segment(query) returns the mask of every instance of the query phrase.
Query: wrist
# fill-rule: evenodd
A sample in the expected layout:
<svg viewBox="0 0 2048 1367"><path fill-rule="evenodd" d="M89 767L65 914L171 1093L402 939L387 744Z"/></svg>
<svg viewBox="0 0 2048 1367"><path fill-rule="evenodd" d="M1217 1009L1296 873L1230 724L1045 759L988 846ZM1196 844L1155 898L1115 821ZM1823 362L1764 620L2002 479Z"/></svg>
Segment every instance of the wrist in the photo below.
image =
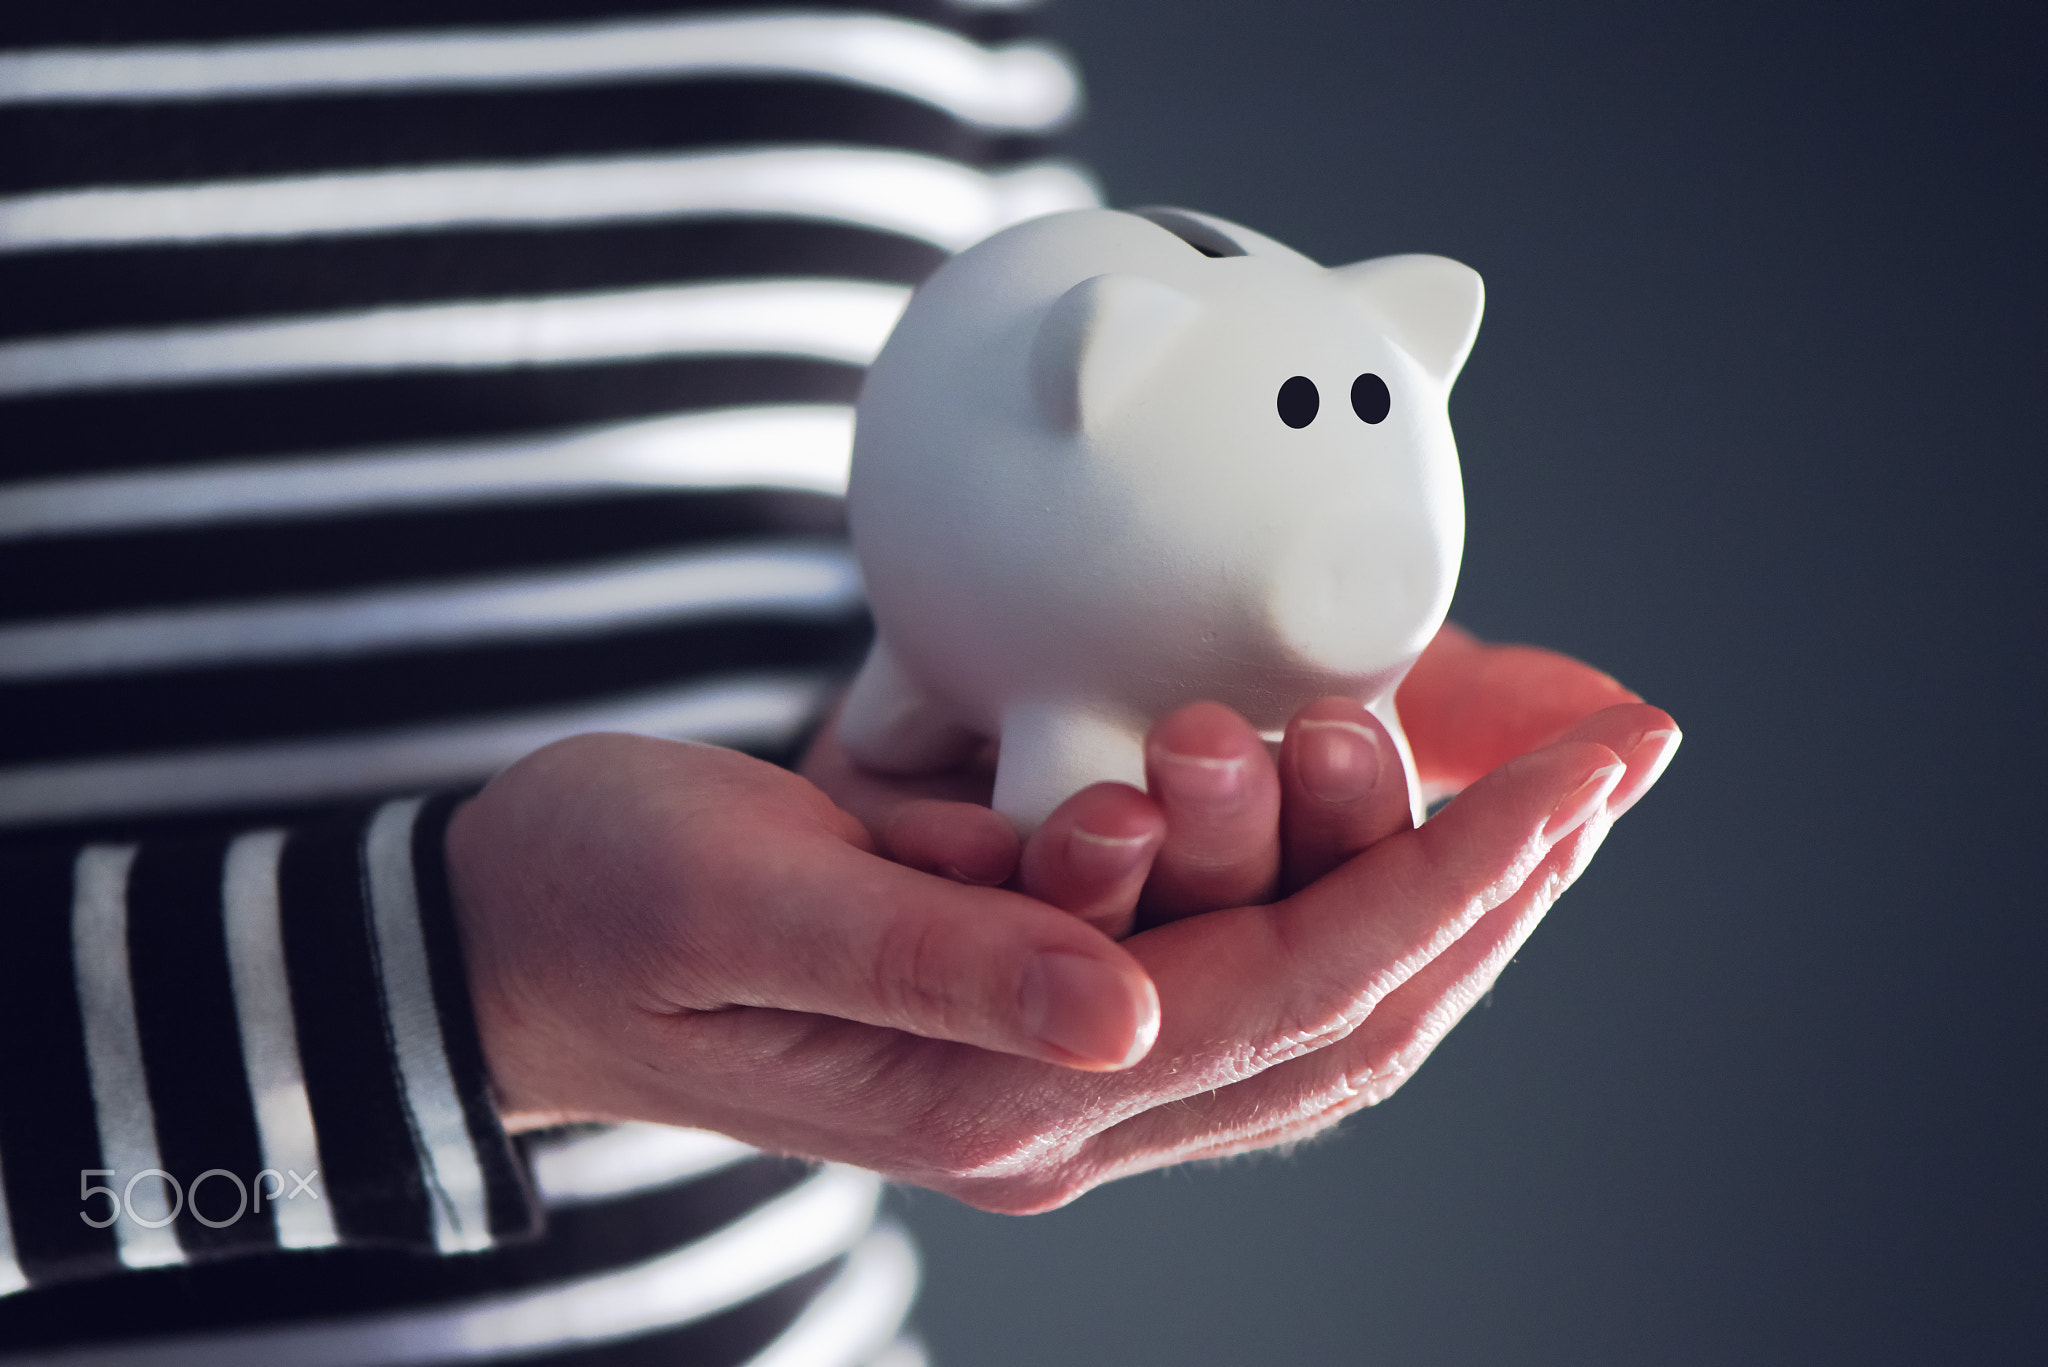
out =
<svg viewBox="0 0 2048 1367"><path fill-rule="evenodd" d="M494 915L502 899L491 872L497 856L488 826L490 812L479 798L471 798L454 811L443 836L452 918L460 941L474 1019L500 1121L510 1131L517 1132L573 1119L541 1100L534 1083L533 1048L508 981L503 914Z"/></svg>

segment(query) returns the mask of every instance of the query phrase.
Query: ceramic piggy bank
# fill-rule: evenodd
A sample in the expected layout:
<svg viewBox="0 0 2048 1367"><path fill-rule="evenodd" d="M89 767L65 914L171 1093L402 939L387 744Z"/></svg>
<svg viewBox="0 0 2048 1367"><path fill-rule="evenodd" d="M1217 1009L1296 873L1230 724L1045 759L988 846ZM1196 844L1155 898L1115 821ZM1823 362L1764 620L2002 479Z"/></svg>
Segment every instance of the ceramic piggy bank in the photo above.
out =
<svg viewBox="0 0 2048 1367"><path fill-rule="evenodd" d="M1438 256L1390 256L1328 270L1279 243L1225 221L1180 210L1086 210L1039 218L1005 230L951 260L918 291L869 373L858 407L848 513L879 634L842 710L842 742L855 760L874 770L907 774L948 767L988 736L1000 737L993 805L1028 830L1071 794L1102 779L1144 785L1143 740L1150 724L1191 700L1219 700L1271 736L1305 703L1332 693L1361 699L1390 729L1417 795L1393 691L1446 614L1463 549L1463 491L1445 401L1479 326L1483 285L1472 269Z"/></svg>

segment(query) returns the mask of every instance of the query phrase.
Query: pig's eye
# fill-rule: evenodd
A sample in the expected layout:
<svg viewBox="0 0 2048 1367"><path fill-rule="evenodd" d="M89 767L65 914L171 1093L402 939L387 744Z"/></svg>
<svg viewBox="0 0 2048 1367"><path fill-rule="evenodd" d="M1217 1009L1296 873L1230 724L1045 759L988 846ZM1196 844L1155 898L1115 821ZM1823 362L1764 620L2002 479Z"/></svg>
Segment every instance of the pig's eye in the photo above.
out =
<svg viewBox="0 0 2048 1367"><path fill-rule="evenodd" d="M1319 396L1316 386L1308 377L1297 375L1284 382L1278 391L1277 407L1280 418L1288 427L1297 429L1305 427L1316 418L1319 408Z"/></svg>
<svg viewBox="0 0 2048 1367"><path fill-rule="evenodd" d="M1364 373L1355 379L1351 388L1351 404L1358 417L1368 424L1377 424L1388 416L1391 406L1391 396L1387 384L1376 374Z"/></svg>

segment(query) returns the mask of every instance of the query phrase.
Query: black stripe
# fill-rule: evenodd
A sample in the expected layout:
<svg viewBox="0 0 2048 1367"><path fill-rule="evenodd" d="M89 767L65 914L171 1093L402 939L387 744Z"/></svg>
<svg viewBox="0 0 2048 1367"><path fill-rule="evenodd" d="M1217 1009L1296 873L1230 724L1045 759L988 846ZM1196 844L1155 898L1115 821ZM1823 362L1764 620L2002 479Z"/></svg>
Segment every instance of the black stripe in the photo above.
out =
<svg viewBox="0 0 2048 1367"><path fill-rule="evenodd" d="M576 227L410 232L374 236L0 255L0 336L181 324L500 296L526 297L689 281L764 276L815 276L917 284L943 261L947 253L928 242L844 224L756 217Z"/></svg>
<svg viewBox="0 0 2048 1367"><path fill-rule="evenodd" d="M109 1296L105 1283L58 1285L0 1298L0 1342L18 1348L75 1344L86 1334L103 1341L444 1304L623 1268L670 1251L722 1227L795 1187L810 1170L797 1160L761 1158L651 1193L551 1213L542 1239L453 1258L422 1257L390 1250L347 1248L212 1262L124 1275L118 1296Z"/></svg>
<svg viewBox="0 0 2048 1367"><path fill-rule="evenodd" d="M549 1211L545 1240L505 1246L445 1267L445 1282L431 1300L459 1294L481 1294L502 1285L527 1285L624 1267L658 1256L737 1220L800 1185L814 1170L802 1160L764 1156L747 1160L713 1174L645 1193ZM391 1287L392 1297L404 1294L401 1287Z"/></svg>
<svg viewBox="0 0 2048 1367"><path fill-rule="evenodd" d="M324 1192L345 1240L434 1247L427 1200L388 1039L369 936L359 852L361 817L295 831L287 843L279 873L286 960L305 1081L318 1134Z"/></svg>
<svg viewBox="0 0 2048 1367"><path fill-rule="evenodd" d="M412 854L422 933L428 957L431 987L446 1056L485 1183L488 1222L494 1240L529 1237L537 1233L542 1219L539 1202L528 1181L524 1163L515 1157L491 1095L490 1080L475 1019L447 869L445 846L446 826L463 796L441 795L426 803L413 827Z"/></svg>
<svg viewBox="0 0 2048 1367"><path fill-rule="evenodd" d="M250 1190L264 1164L236 1016L222 915L223 841L155 842L141 848L130 876L128 941L135 1003L161 1162L188 1194L176 1228L181 1245L196 1256L273 1246L272 1212L255 1209ZM193 1194L194 1179L215 1168L233 1175L209 1177ZM225 1225L211 1229L200 1216Z"/></svg>
<svg viewBox="0 0 2048 1367"><path fill-rule="evenodd" d="M768 537L837 538L843 534L843 502L827 495L750 490L710 493L638 492L471 507L133 533L0 542L0 622L157 607L335 592L482 575L600 567L613 559L720 543L749 551L748 541Z"/></svg>
<svg viewBox="0 0 2048 1367"><path fill-rule="evenodd" d="M203 838L244 831L257 826L293 826L332 819L338 812L356 810L358 798L321 797L261 800L251 799L219 807L179 813L122 813L92 817L19 818L0 831L0 851L56 845L74 848L81 843L127 843L165 838ZM815 737L821 720L814 717L790 736L754 739L733 743L732 748L780 767L795 768ZM823 688L850 670L818 674L817 681Z"/></svg>
<svg viewBox="0 0 2048 1367"><path fill-rule="evenodd" d="M897 14L941 24L974 26L975 14L941 0L787 0L766 4L737 0L613 0L598 5L569 0L299 0L284 6L272 0L212 0L204 5L166 4L161 0L75 0L61 5L13 5L0 22L0 46L41 46L100 43L144 43L231 39L255 36L316 35L344 32L596 22L626 17L654 17L693 12L857 10Z"/></svg>
<svg viewBox="0 0 2048 1367"><path fill-rule="evenodd" d="M775 143L827 143L904 148L976 163L1010 162L1047 151L1044 139L988 134L928 104L892 93L820 79L702 77L587 86L96 105L0 105L0 145L10 149L0 168L0 192L19 193L91 186L229 179L449 163L521 161Z"/></svg>
<svg viewBox="0 0 2048 1367"><path fill-rule="evenodd" d="M488 722L493 714L599 704L616 697L731 674L850 671L869 637L865 616L851 614L821 621L756 619L453 650L441 649L372 658L84 679L0 688L0 714L37 717L36 727L0 731L0 763L19 764L172 749L299 739L418 724Z"/></svg>
<svg viewBox="0 0 2048 1367"><path fill-rule="evenodd" d="M445 371L59 395L0 402L0 480L324 450L530 435L588 424L729 406L801 402L852 403L865 371L857 366L787 356L669 358L468 372Z"/></svg>
<svg viewBox="0 0 2048 1367"><path fill-rule="evenodd" d="M73 967L71 920L74 850L54 848L17 851L0 858L0 908L4 908L6 951L0 954L0 1089L0 1158L17 1257L31 1281L105 1273L119 1267L113 1228L93 1229L80 1220L81 1211L101 1220L110 1212L106 1197L80 1200L82 1170L103 1167Z"/></svg>

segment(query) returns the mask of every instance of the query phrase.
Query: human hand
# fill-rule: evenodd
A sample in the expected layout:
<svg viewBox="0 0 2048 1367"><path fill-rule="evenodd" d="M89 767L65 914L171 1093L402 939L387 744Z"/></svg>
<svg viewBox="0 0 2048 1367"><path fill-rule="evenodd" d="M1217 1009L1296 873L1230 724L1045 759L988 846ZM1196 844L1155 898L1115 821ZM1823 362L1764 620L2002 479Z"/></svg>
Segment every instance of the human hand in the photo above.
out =
<svg viewBox="0 0 2048 1367"><path fill-rule="evenodd" d="M672 1115L710 1104L725 1083L700 1092L701 1070L716 1064L723 1019L752 1009L876 1027L1088 1069L1123 1067L1147 1049L1157 1028L1157 994L1129 954L1076 918L1022 895L934 878L877 856L863 827L800 777L729 749L602 733L561 741L519 761L456 812L447 833L448 872L479 1026L502 1111L518 1126L566 1119ZM763 1089L760 1077L721 1100Z"/></svg>
<svg viewBox="0 0 2048 1367"><path fill-rule="evenodd" d="M1076 918L1016 893L952 883L867 854L865 832L797 778L728 752L627 737L582 737L523 760L459 813L449 835L450 866L485 1050L510 1122L631 1118L712 1128L773 1149L857 1163L1000 1211L1045 1209L1124 1172L1301 1136L1391 1092L1470 1005L1593 851L1612 817L1645 789L1670 751L1668 716L1637 704L1606 709L1560 741L1490 773L1424 828L1389 836L1292 897L1160 925L1117 945ZM1075 962L1044 972L1036 956L1048 949Z"/></svg>

